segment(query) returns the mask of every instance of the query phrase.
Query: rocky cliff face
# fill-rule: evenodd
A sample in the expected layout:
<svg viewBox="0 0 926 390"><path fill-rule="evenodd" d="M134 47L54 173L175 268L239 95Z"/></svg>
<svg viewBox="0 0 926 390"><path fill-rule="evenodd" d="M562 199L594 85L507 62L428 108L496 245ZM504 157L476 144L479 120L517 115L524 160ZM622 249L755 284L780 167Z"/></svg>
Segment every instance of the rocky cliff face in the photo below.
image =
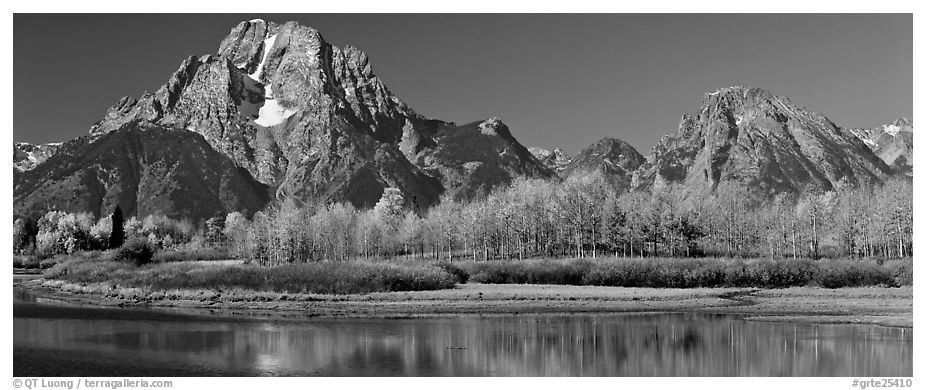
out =
<svg viewBox="0 0 926 390"><path fill-rule="evenodd" d="M683 116L676 134L666 135L652 150L646 161L634 175L633 185L636 189L681 182L686 190L692 193L711 191L720 183L728 181L737 182L758 193L769 197L781 192L800 193L813 189L830 190L835 182L842 179L854 184L862 182L879 182L890 174L890 168L869 150L861 140L837 126L825 117L796 106L785 97L777 96L759 88L729 87L705 95L699 112Z"/></svg>
<svg viewBox="0 0 926 390"><path fill-rule="evenodd" d="M634 172L645 162L645 158L634 148L624 141L614 138L607 137L594 143L577 154L561 173L563 177L600 173L611 185L618 192L623 192L630 188Z"/></svg>
<svg viewBox="0 0 926 390"><path fill-rule="evenodd" d="M266 186L254 180L247 171L238 167L225 155L214 150L199 133L169 128L143 123L127 123L119 129L99 136L84 136L62 144L56 153L34 169L20 174L14 185L14 215L35 218L52 209L74 212L91 212L98 216L106 215L119 205L127 215L164 214L178 219L183 218L199 221L217 214L238 210L247 213L252 213L263 207L268 201Z"/></svg>
<svg viewBox="0 0 926 390"><path fill-rule="evenodd" d="M62 144L58 143L38 144L33 144L22 142L18 142L13 144L13 155L14 173L32 170L51 156L58 148Z"/></svg>
<svg viewBox="0 0 926 390"><path fill-rule="evenodd" d="M269 189L272 197L305 201L347 201L359 207L373 206L387 186L401 189L410 205L419 209L433 204L444 191L471 195L507 182L515 175L552 175L504 129L505 136L479 135L490 150L474 152L461 163L479 164L480 170L455 165L463 158L450 151L465 132L451 123L422 117L391 93L374 72L366 54L350 45L341 49L328 44L317 30L292 22L278 24L257 19L239 23L220 44L215 54L186 58L167 82L155 92L121 99L89 130L96 137L121 130L129 123L146 123L165 128L188 130L200 134L208 144Z"/></svg>
<svg viewBox="0 0 926 390"><path fill-rule="evenodd" d="M913 163L913 121L906 118L901 118L877 128L869 129L849 129L849 131L863 141L871 150L897 173L912 175Z"/></svg>
<svg viewBox="0 0 926 390"><path fill-rule="evenodd" d="M558 174L560 174L573 159L561 149L556 147L553 151L537 147L529 147L528 150L533 156L545 166L549 168Z"/></svg>

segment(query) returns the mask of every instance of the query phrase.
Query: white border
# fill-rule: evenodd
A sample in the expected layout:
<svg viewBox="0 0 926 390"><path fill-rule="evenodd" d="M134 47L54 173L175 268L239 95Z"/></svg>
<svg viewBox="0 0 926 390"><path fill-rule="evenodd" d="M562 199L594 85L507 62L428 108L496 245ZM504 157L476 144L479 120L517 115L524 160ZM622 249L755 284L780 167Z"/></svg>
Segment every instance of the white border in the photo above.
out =
<svg viewBox="0 0 926 390"><path fill-rule="evenodd" d="M914 13L914 64L924 64L921 44L925 42L920 14L921 4L909 1L845 2L819 2L787 0L771 2L712 0L701 2L668 1L656 2L610 3L598 0L577 0L553 2L474 0L448 4L434 1L306 1L302 2L282 1L267 2L239 1L204 2L169 0L150 2L119 1L107 0L93 3L55 0L7 3L8 11L3 19L3 52L9 55L3 63L9 76L7 85L12 88L12 13L140 13L157 12L210 13L214 12L249 13L258 16L269 13L522 13L575 13L596 12L640 13L647 12L693 13L775 13ZM314 387L347 386L368 389L384 388L470 390L487 386L494 388L513 387L536 389L560 389L571 386L603 388L641 388L656 386L683 389L747 388L751 389L820 388L852 389L850 378L207 378L173 378L175 389L219 388L224 389L305 389ZM4 367L6 379L12 381L12 286L8 283L3 285L8 316L4 322L6 328ZM926 243L926 234L921 228L926 214L917 196L926 193L920 180L914 179L914 243ZM12 144L12 93L8 92L2 97L8 131L3 132L7 145ZM922 78L914 72L914 120L922 120ZM914 290L914 322L920 324L922 295ZM10 222L12 215L12 185L3 195L7 206L5 217ZM11 248L11 226L7 224L2 227L4 248ZM922 341L914 340L914 367L922 366L915 363L924 346ZM3 182L12 183L11 166L2 171ZM923 162L923 145L914 151L915 160ZM260 13L252 13L255 3L259 4ZM924 386L919 381L915 373L914 386ZM917 271L926 266L915 260Z"/></svg>

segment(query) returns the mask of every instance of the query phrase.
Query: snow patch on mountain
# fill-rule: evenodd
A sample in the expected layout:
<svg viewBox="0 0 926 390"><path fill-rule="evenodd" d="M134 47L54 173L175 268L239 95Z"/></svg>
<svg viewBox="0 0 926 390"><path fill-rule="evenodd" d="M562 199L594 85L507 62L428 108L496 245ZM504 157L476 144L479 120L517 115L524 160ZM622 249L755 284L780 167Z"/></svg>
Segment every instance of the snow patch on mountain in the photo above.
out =
<svg viewBox="0 0 926 390"><path fill-rule="evenodd" d="M24 142L18 142L14 144L14 154L13 159L14 165L14 169L20 172L28 171L33 169L46 160L57 151L61 144L60 142L43 144L32 144Z"/></svg>
<svg viewBox="0 0 926 390"><path fill-rule="evenodd" d="M901 127L893 124L889 124L891 125L886 125L883 129L884 132L892 136L896 136L899 132L903 130Z"/></svg>
<svg viewBox="0 0 926 390"><path fill-rule="evenodd" d="M237 108L242 119L247 120L252 120L256 124L267 127L278 125L284 122L299 110L283 107L274 96L272 86L269 82L265 85L261 84L258 80L263 69L259 68L256 72L243 79L244 89L242 98Z"/></svg>
<svg viewBox="0 0 926 390"><path fill-rule="evenodd" d="M297 109L290 109L280 105L278 99L274 99L272 91L272 86L268 84L265 88L265 100L263 105L259 108L258 117L255 121L255 123L265 127L274 126L282 123L287 119L296 113Z"/></svg>
<svg viewBox="0 0 926 390"><path fill-rule="evenodd" d="M260 62L254 72L248 75L252 79L256 81L260 81L260 77L262 76L263 70L265 64L270 51L276 39L276 35L272 35L264 41L262 54Z"/></svg>
<svg viewBox="0 0 926 390"><path fill-rule="evenodd" d="M894 166L895 170L904 171L912 170L913 159L912 150L913 126L912 121L906 118L901 118L890 123L874 128L865 129L855 128L847 130L862 141L880 158L887 164Z"/></svg>

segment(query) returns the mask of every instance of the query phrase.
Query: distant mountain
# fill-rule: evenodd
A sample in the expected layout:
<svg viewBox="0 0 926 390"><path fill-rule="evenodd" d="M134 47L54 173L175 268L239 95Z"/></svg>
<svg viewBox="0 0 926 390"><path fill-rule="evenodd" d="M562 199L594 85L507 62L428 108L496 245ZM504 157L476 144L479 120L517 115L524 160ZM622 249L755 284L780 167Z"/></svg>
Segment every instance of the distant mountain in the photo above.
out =
<svg viewBox="0 0 926 390"><path fill-rule="evenodd" d="M254 180L247 171L236 166L227 156L214 150L200 134L143 123L126 123L118 130L104 134L83 136L62 144L56 153L32 170L24 172L17 177L14 190L14 215L36 218L48 210L54 209L72 212L91 212L98 216L107 215L118 205L129 215L163 214L180 219L202 220L219 213L238 211L252 213L262 208L269 201L266 186Z"/></svg>
<svg viewBox="0 0 926 390"><path fill-rule="evenodd" d="M619 139L607 137L594 143L577 154L563 170L561 175L565 177L588 174L598 172L619 192L626 191L632 185L633 174L646 160L638 151L629 144Z"/></svg>
<svg viewBox="0 0 926 390"><path fill-rule="evenodd" d="M550 150L537 147L529 147L528 150L538 161L558 174L560 174L573 159L561 149L557 148Z"/></svg>
<svg viewBox="0 0 926 390"><path fill-rule="evenodd" d="M880 158L896 172L912 175L913 163L913 124L911 119L901 118L877 128L869 129L849 129L849 131L860 139Z"/></svg>
<svg viewBox="0 0 926 390"><path fill-rule="evenodd" d="M648 188L677 182L689 193L702 193L711 191L724 182L738 183L763 196L773 196L781 192L800 193L811 190L829 190L837 180L846 180L850 183L879 182L891 174L891 169L858 138L821 115L797 106L788 99L757 88L729 87L705 95L699 112L683 116L677 131L662 138L647 156L647 160L634 175L633 188Z"/></svg>
<svg viewBox="0 0 926 390"><path fill-rule="evenodd" d="M43 162L54 153L61 144L59 143L37 144L33 144L22 142L18 142L13 144L13 154L14 172L21 172L30 170L34 168L39 164Z"/></svg>
<svg viewBox="0 0 926 390"><path fill-rule="evenodd" d="M447 125L439 127L429 138L434 141L434 146L425 148L416 155L413 161L428 173L441 179L443 185L456 200L467 200L487 192L496 187L510 184L512 180L518 177L545 178L555 178L556 173L542 163L512 136L508 127L496 116L483 121L475 122L459 126Z"/></svg>
<svg viewBox="0 0 926 390"><path fill-rule="evenodd" d="M124 130L128 124L146 123L166 129L199 133L210 146L267 188L272 198L291 198L297 201L349 202L359 207L373 206L387 186L401 189L409 205L418 209L432 205L445 190L465 198L509 182L514 176L553 177L511 134L502 123L485 125L499 135L493 136L468 130L477 125L460 125L422 117L391 93L374 71L365 53L349 45L341 49L328 44L317 30L294 22L279 24L257 19L238 23L222 41L216 54L188 57L164 85L154 92L120 99L89 131L96 136ZM22 192L15 199L24 205L33 194ZM67 176L45 177L45 181L69 181Z"/></svg>

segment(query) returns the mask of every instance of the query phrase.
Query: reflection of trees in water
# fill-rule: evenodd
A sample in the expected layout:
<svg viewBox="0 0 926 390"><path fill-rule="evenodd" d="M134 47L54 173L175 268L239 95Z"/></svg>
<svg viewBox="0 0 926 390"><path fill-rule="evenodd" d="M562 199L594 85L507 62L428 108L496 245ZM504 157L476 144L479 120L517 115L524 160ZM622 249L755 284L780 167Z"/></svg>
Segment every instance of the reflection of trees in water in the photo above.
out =
<svg viewBox="0 0 926 390"><path fill-rule="evenodd" d="M619 316L526 316L404 321L357 324L331 324L300 333L283 332L290 335L277 360L285 371L306 371L332 375L703 375L844 375L910 374L911 340L902 341L909 330L851 326L829 326L744 322L724 316L685 314L652 314Z"/></svg>
<svg viewBox="0 0 926 390"><path fill-rule="evenodd" d="M667 314L467 317L407 320L334 320L300 324L264 324L244 323L185 325L181 324L130 326L117 322L104 322L84 331L90 334L74 342L74 337L61 337L58 342L69 340L75 347L122 351L164 360L188 362L192 366L220 367L244 374L307 375L616 375L647 376L651 375L714 376L746 375L761 376L907 376L912 374L912 330L880 327L748 322L723 315L688 314Z"/></svg>

